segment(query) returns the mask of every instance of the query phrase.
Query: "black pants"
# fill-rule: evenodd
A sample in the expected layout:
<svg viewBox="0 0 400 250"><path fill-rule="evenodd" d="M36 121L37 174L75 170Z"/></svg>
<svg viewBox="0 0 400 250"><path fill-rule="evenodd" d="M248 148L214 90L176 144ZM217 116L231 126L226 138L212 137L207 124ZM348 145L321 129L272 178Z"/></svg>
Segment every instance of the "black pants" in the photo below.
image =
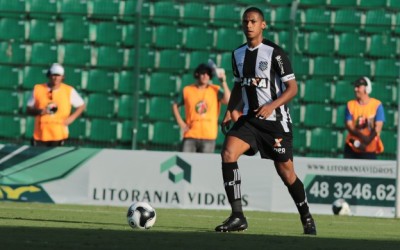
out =
<svg viewBox="0 0 400 250"><path fill-rule="evenodd" d="M40 141L32 139L31 141L31 145L33 146L46 147L52 147L63 146L65 142L65 140L55 141Z"/></svg>
<svg viewBox="0 0 400 250"><path fill-rule="evenodd" d="M350 146L346 144L344 150L344 158L351 159L377 159L377 155L374 153L368 153L370 152L362 153L354 152Z"/></svg>

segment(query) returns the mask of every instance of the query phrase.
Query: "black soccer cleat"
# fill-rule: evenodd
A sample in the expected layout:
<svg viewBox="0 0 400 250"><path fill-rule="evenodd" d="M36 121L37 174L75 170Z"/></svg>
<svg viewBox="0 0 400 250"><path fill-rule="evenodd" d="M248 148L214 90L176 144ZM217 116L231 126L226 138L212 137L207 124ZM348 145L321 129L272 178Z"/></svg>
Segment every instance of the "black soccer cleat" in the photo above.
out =
<svg viewBox="0 0 400 250"><path fill-rule="evenodd" d="M248 228L248 224L246 218L244 217L237 217L232 215L224 221L223 224L220 225L215 228L215 231L220 232L225 232L242 231L247 229Z"/></svg>
<svg viewBox="0 0 400 250"><path fill-rule="evenodd" d="M307 216L301 218L301 219L303 226L304 234L309 235L315 235L317 234L316 230L316 226L314 220L311 215L312 214L308 214Z"/></svg>

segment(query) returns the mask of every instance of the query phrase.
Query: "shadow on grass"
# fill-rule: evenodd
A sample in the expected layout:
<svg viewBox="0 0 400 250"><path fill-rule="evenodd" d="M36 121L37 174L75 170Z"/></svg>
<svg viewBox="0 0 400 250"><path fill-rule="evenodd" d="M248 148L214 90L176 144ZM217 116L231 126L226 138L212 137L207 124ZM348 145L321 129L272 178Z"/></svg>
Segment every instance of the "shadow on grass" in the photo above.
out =
<svg viewBox="0 0 400 250"><path fill-rule="evenodd" d="M175 249L188 249L192 250L203 249L222 249L220 250L231 249L251 250L256 249L277 249L281 250L288 249L358 249L362 250L369 249L399 249L399 241L380 241L337 239L315 237L313 236L291 236L261 235L249 234L245 232L237 233L218 233L210 231L206 232L162 232L154 230L131 230L81 229L59 228L21 227L12 227L0 226L1 244L1 249L7 250L28 249L32 250L41 249L136 249L158 249L162 250Z"/></svg>

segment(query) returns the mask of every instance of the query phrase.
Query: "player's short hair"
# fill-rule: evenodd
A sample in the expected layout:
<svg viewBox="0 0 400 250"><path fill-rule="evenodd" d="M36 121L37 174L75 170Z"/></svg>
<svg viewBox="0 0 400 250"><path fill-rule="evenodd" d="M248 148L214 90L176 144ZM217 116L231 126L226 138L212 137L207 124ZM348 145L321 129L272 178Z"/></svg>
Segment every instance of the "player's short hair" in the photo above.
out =
<svg viewBox="0 0 400 250"><path fill-rule="evenodd" d="M255 12L259 14L262 18L263 22L265 19L264 20L264 15L262 11L262 10L256 7L250 7L248 8L244 11L244 12L242 16L243 18L247 13L251 12Z"/></svg>
<svg viewBox="0 0 400 250"><path fill-rule="evenodd" d="M203 63L199 65L198 65L194 72L194 76L196 79L199 78L200 74L207 73L209 75L210 79L213 78L213 72L211 67L204 63Z"/></svg>

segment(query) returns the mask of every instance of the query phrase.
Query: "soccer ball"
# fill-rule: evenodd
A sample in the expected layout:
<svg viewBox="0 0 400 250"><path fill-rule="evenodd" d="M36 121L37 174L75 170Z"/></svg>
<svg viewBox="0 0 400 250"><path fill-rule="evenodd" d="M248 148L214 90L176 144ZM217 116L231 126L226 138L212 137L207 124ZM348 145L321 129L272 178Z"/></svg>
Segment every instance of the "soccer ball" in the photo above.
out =
<svg viewBox="0 0 400 250"><path fill-rule="evenodd" d="M145 229L149 229L155 224L156 218L156 212L154 208L149 204L145 202L135 202L128 208L127 217L128 224L133 228Z"/></svg>
<svg viewBox="0 0 400 250"><path fill-rule="evenodd" d="M332 210L335 215L351 215L351 210L349 205L345 200L341 198L334 201L332 205Z"/></svg>

